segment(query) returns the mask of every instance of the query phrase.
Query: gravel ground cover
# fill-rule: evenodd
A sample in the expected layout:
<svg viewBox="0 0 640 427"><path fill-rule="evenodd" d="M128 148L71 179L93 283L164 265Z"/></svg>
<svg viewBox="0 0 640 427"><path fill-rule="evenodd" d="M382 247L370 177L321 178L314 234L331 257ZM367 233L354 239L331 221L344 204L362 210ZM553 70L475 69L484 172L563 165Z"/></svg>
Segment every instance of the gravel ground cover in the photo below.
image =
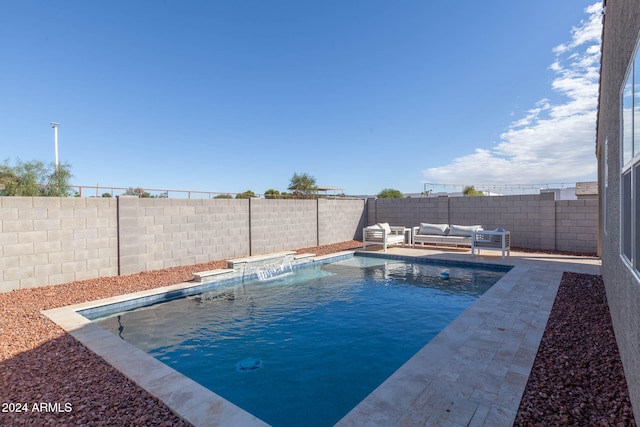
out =
<svg viewBox="0 0 640 427"><path fill-rule="evenodd" d="M190 425L172 413L166 405L135 384L69 335L42 314L43 310L164 286L191 280L194 272L226 268L226 260L122 276L94 279L53 286L0 293L0 406L0 426L28 425L43 426L89 425L94 426L185 426ZM305 248L298 251L320 255L361 247L361 242L349 241L343 243L315 248Z"/></svg>
<svg viewBox="0 0 640 427"><path fill-rule="evenodd" d="M627 427L636 425L633 415L622 365L614 334L604 286L601 276L572 273L564 273L519 409L515 422L515 426L612 426Z"/></svg>
<svg viewBox="0 0 640 427"><path fill-rule="evenodd" d="M171 412L168 407L121 374L41 314L42 310L163 286L190 280L194 272L226 267L226 260L167 269L124 276L95 279L54 286L0 293L0 422L0 426L26 425L43 426L89 425L94 426L185 426L189 425ZM599 276L578 275L567 273L563 278L516 421L516 425L594 425L635 426L621 365L613 334L603 285ZM350 241L334 245L300 249L297 253L313 253L320 255L361 247L361 242Z"/></svg>

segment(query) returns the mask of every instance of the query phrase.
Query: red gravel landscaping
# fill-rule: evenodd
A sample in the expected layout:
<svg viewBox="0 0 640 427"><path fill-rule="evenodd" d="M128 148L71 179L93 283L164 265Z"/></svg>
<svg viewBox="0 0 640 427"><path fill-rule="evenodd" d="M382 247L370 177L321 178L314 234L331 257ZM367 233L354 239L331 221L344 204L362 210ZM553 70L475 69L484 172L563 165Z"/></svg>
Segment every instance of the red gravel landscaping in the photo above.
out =
<svg viewBox="0 0 640 427"><path fill-rule="evenodd" d="M41 314L42 310L149 289L190 280L194 272L226 267L225 260L123 276L95 279L54 286L14 291L0 294L0 405L0 426L25 425L61 425L120 426L130 425L179 426L189 425L171 412L168 407L132 382ZM612 329L602 282L600 277L565 273L516 420L516 425L614 425L635 426L621 365ZM321 255L361 247L361 242L351 241L333 245L302 249L297 251Z"/></svg>
<svg viewBox="0 0 640 427"><path fill-rule="evenodd" d="M181 426L190 425L173 414L166 405L138 386L85 347L39 312L43 310L164 286L191 280L194 272L226 268L226 260L128 275L87 280L60 285L14 291L0 294L0 405L0 426L27 425L154 426ZM361 242L350 241L338 244L299 250L320 255L361 247Z"/></svg>
<svg viewBox="0 0 640 427"><path fill-rule="evenodd" d="M614 426L627 427L636 425L629 399L627 386L614 334L602 276L572 273L564 273L519 409L514 426Z"/></svg>

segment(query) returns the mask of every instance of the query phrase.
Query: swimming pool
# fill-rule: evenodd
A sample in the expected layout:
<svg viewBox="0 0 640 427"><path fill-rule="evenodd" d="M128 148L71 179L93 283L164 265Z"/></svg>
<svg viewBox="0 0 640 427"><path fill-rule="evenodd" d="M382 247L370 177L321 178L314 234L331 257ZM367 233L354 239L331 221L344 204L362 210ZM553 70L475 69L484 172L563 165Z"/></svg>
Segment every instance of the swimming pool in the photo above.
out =
<svg viewBox="0 0 640 427"><path fill-rule="evenodd" d="M203 294L116 314L96 320L101 325L225 398L273 425L333 425L481 295L506 272L506 268L487 268L404 262L380 258L354 257L346 260L318 267L299 269L293 274L267 282L228 283ZM442 279L439 274L446 268L450 272L449 280Z"/></svg>

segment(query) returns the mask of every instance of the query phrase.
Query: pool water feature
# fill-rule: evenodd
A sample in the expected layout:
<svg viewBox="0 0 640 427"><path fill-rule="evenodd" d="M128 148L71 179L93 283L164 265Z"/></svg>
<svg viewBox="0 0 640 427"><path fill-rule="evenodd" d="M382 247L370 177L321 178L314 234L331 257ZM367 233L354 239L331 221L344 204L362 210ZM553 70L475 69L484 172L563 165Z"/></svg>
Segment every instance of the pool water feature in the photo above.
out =
<svg viewBox="0 0 640 427"><path fill-rule="evenodd" d="M288 273L293 272L292 262L293 258L292 254L284 257L280 262L275 264L275 265L263 267L257 271L257 275L259 279L263 281L272 279Z"/></svg>
<svg viewBox="0 0 640 427"><path fill-rule="evenodd" d="M293 274L269 280L226 284L202 294L112 315L96 320L99 324L218 394L274 426L301 425L333 425L479 297L505 273L505 269L484 268L404 262L380 258L355 257L317 267L296 269ZM450 277L444 281L439 275L446 268Z"/></svg>

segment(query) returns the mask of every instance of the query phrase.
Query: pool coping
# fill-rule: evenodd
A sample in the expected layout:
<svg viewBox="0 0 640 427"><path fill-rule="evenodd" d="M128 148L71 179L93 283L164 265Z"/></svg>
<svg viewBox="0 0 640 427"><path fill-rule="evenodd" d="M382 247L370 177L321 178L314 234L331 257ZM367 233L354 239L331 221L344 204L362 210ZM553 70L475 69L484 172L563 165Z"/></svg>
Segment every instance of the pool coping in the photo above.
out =
<svg viewBox="0 0 640 427"><path fill-rule="evenodd" d="M337 423L341 426L385 425L512 425L560 282L562 271L574 271L570 263L522 262L514 257L499 261L488 257L460 258L445 255L425 256L424 251L413 254L397 250L375 256L413 261L428 258L439 261L462 262L466 264L514 265L509 272L455 320ZM100 306L203 286L197 282L184 282L180 284L42 311L45 315L83 344L136 383L169 406L175 413L196 426L230 425L263 426L268 424L97 325L77 312ZM310 262L326 262L346 257L345 253L312 258ZM581 270L598 274L591 266L582 266Z"/></svg>

